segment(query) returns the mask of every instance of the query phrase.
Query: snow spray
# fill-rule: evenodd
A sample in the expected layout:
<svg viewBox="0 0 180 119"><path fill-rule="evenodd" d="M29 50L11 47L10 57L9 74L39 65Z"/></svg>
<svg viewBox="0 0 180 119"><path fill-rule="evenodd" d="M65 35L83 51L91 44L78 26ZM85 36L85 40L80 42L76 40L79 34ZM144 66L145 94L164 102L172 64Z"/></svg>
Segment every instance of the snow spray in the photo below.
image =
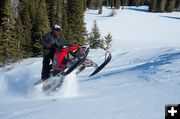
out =
<svg viewBox="0 0 180 119"><path fill-rule="evenodd" d="M76 74L76 70L70 73L70 74L65 77L62 89L61 92L62 90L62 97L74 97L78 96L78 82Z"/></svg>
<svg viewBox="0 0 180 119"><path fill-rule="evenodd" d="M0 77L0 94L5 94L7 90L7 85L3 77Z"/></svg>

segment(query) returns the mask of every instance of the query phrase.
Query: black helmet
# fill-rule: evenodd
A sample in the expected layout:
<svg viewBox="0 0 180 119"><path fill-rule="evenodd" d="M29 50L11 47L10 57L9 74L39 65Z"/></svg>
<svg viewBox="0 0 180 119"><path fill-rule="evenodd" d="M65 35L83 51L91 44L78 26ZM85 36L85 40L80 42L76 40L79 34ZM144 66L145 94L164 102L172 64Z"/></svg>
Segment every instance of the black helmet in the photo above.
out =
<svg viewBox="0 0 180 119"><path fill-rule="evenodd" d="M52 28L54 30L60 30L58 31L62 30L61 26L58 24L54 24Z"/></svg>

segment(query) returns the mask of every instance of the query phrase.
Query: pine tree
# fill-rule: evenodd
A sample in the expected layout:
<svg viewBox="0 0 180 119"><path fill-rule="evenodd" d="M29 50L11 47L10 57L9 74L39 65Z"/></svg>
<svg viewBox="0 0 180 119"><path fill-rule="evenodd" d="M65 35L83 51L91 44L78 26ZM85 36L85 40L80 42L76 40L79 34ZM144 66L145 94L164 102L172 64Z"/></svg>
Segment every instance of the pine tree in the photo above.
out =
<svg viewBox="0 0 180 119"><path fill-rule="evenodd" d="M135 0L129 0L128 6L129 5L130 6L134 6L135 4Z"/></svg>
<svg viewBox="0 0 180 119"><path fill-rule="evenodd" d="M42 47L40 42L43 34L44 34L49 31L49 24L46 8L46 4L44 0L36 0L37 2L37 8L36 6L37 11L36 9L35 19L32 29L32 47L33 55L36 56L40 55L41 53L41 48L42 50L41 46Z"/></svg>
<svg viewBox="0 0 180 119"><path fill-rule="evenodd" d="M53 22L57 22L61 21L62 17L62 13L61 9L62 5L62 0L58 0L55 4L55 12L54 10L55 14Z"/></svg>
<svg viewBox="0 0 180 119"><path fill-rule="evenodd" d="M87 0L83 0L84 4L83 2L83 9L85 13L87 5Z"/></svg>
<svg viewBox="0 0 180 119"><path fill-rule="evenodd" d="M64 6L64 4L67 4L67 0L46 0L48 15L48 17L50 24L51 27L54 25L52 24L59 23L57 24L62 23L63 17L63 11L66 10Z"/></svg>
<svg viewBox="0 0 180 119"><path fill-rule="evenodd" d="M35 16L30 14L32 13L30 12L34 11L32 10L33 8L32 4L29 4L33 2L34 1L29 0L21 0L22 8L20 16L20 20L19 22L20 28L19 26L20 33L23 33L21 34L20 34L23 39L20 46L22 51L22 57L24 58L32 56L32 47L31 43L32 45L31 34L32 24L33 20L32 16Z"/></svg>
<svg viewBox="0 0 180 119"><path fill-rule="evenodd" d="M66 30L67 31L65 27L67 24L67 0L59 0L54 4L56 5L55 10L55 14L53 22L54 25L54 23L61 24L63 27L64 25L63 30Z"/></svg>
<svg viewBox="0 0 180 119"><path fill-rule="evenodd" d="M123 3L124 6L128 6L129 4L129 0L123 0L124 5Z"/></svg>
<svg viewBox="0 0 180 119"><path fill-rule="evenodd" d="M61 12L62 10L62 18L61 22L62 32L62 36L66 38L64 39L68 39L69 37L69 33L68 29L69 29L68 23L67 10L67 2L64 0L62 2Z"/></svg>
<svg viewBox="0 0 180 119"><path fill-rule="evenodd" d="M116 0L110 0L110 5L112 9L114 6L114 1Z"/></svg>
<svg viewBox="0 0 180 119"><path fill-rule="evenodd" d="M87 0L86 3L87 8L89 8L90 10L91 6L91 0Z"/></svg>
<svg viewBox="0 0 180 119"><path fill-rule="evenodd" d="M98 0L98 10L99 8L98 13L98 14L102 14L102 0Z"/></svg>
<svg viewBox="0 0 180 119"><path fill-rule="evenodd" d="M105 36L105 38L103 48L105 50L109 50L111 46L112 38L112 36L109 32L107 36Z"/></svg>
<svg viewBox="0 0 180 119"><path fill-rule="evenodd" d="M167 0L167 3L165 9L166 12L173 12L175 7L175 0Z"/></svg>
<svg viewBox="0 0 180 119"><path fill-rule="evenodd" d="M164 12L166 0L158 0L157 3L157 7L156 11L159 12Z"/></svg>
<svg viewBox="0 0 180 119"><path fill-rule="evenodd" d="M141 0L140 4L141 6L145 5L145 1L147 0Z"/></svg>
<svg viewBox="0 0 180 119"><path fill-rule="evenodd" d="M3 14L2 11L3 5L4 4L0 3L0 27L2 24L2 18ZM1 2L3 2L2 0Z"/></svg>
<svg viewBox="0 0 180 119"><path fill-rule="evenodd" d="M121 6L123 6L121 7L125 6L125 0L120 0ZM122 9L123 9L124 8L122 8Z"/></svg>
<svg viewBox="0 0 180 119"><path fill-rule="evenodd" d="M99 0L91 0L91 4L90 2L91 6L91 9L98 9L99 6L98 1Z"/></svg>
<svg viewBox="0 0 180 119"><path fill-rule="evenodd" d="M16 21L15 27L16 39L18 39L17 42L17 47L18 59L28 58L28 57L32 56L31 49L31 35L27 33L31 32L30 31L30 29L27 25L26 27L25 24L24 25L20 16L19 17ZM27 19L24 21L28 21L28 19Z"/></svg>
<svg viewBox="0 0 180 119"><path fill-rule="evenodd" d="M151 12L156 12L157 10L156 5L157 7L157 0L152 0L150 1L149 10Z"/></svg>
<svg viewBox="0 0 180 119"><path fill-rule="evenodd" d="M4 46L4 40L2 36L2 28L0 26L0 66L3 66L5 63L5 61L6 57L5 59Z"/></svg>
<svg viewBox="0 0 180 119"><path fill-rule="evenodd" d="M119 9L119 8L121 4L121 0L111 0L109 1L111 8Z"/></svg>
<svg viewBox="0 0 180 119"><path fill-rule="evenodd" d="M103 41L99 38L101 37L98 26L97 27L97 23L98 22L94 21L93 27L91 32L90 35L87 40L90 47L91 48L96 49L101 46L102 42L100 41Z"/></svg>
<svg viewBox="0 0 180 119"><path fill-rule="evenodd" d="M56 17L55 12L56 11L55 6L58 6L56 4L57 0L46 0L47 6L48 17L50 24L51 28L52 27L55 21L55 15Z"/></svg>
<svg viewBox="0 0 180 119"><path fill-rule="evenodd" d="M3 62L4 57L3 52L3 44L4 46L2 35L2 27L1 29L2 21L2 2L0 5L0 65L1 67L4 63L3 64L4 60Z"/></svg>
<svg viewBox="0 0 180 119"><path fill-rule="evenodd" d="M180 11L180 0L176 0L175 6L175 10L178 11Z"/></svg>
<svg viewBox="0 0 180 119"><path fill-rule="evenodd" d="M68 22L68 26L69 38L68 38L71 42L73 44L83 44L85 43L85 39L83 35L86 31L84 20L84 15L83 4L82 6L83 2L84 1L76 0L68 0L67 3L67 10Z"/></svg>
<svg viewBox="0 0 180 119"><path fill-rule="evenodd" d="M13 16L13 11L11 5L11 0L3 0L2 2L2 6L4 6L0 9L2 9L2 19L1 17L2 23L2 29L3 31L2 36L4 41L3 45L3 49L4 55L6 61L10 59L15 60L16 60L18 56L17 51L17 47L18 47L15 31L15 22Z"/></svg>
<svg viewBox="0 0 180 119"><path fill-rule="evenodd" d="M143 0L134 0L133 3L136 7L140 6L142 1Z"/></svg>
<svg viewBox="0 0 180 119"><path fill-rule="evenodd" d="M115 6L115 8L118 9L120 8L121 2L120 0L115 0L115 4L114 2Z"/></svg>

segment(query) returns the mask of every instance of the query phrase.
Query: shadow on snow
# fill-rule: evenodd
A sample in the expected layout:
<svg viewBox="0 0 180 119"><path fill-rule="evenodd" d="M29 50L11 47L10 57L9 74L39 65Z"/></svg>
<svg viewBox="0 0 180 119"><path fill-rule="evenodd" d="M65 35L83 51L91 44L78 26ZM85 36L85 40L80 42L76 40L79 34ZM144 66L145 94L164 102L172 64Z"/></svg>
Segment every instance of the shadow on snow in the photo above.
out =
<svg viewBox="0 0 180 119"><path fill-rule="evenodd" d="M168 16L161 16L161 17L173 19L178 20L180 20L180 17L176 17Z"/></svg>
<svg viewBox="0 0 180 119"><path fill-rule="evenodd" d="M100 74L93 77L88 78L90 79L98 79L104 77L111 76L117 74L123 73L131 71L144 71L148 72L151 69L156 68L163 65L170 64L171 64L173 60L180 58L180 52L175 52L177 53L170 53L158 56L158 57L153 60L150 60L150 61L139 65L133 66L132 67L122 68L106 72Z"/></svg>

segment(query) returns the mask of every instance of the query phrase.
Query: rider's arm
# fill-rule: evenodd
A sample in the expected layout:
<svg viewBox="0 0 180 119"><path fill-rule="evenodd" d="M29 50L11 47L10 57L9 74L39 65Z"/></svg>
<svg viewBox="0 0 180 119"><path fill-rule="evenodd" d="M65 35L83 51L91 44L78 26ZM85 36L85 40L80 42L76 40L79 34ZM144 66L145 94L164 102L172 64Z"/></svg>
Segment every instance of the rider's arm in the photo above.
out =
<svg viewBox="0 0 180 119"><path fill-rule="evenodd" d="M64 48L65 47L71 47L72 45L63 38L59 37L56 42L57 48L60 49Z"/></svg>
<svg viewBox="0 0 180 119"><path fill-rule="evenodd" d="M45 34L42 38L41 43L43 46L43 48L51 48L52 44L53 44L51 39L51 35L52 34L49 33Z"/></svg>

